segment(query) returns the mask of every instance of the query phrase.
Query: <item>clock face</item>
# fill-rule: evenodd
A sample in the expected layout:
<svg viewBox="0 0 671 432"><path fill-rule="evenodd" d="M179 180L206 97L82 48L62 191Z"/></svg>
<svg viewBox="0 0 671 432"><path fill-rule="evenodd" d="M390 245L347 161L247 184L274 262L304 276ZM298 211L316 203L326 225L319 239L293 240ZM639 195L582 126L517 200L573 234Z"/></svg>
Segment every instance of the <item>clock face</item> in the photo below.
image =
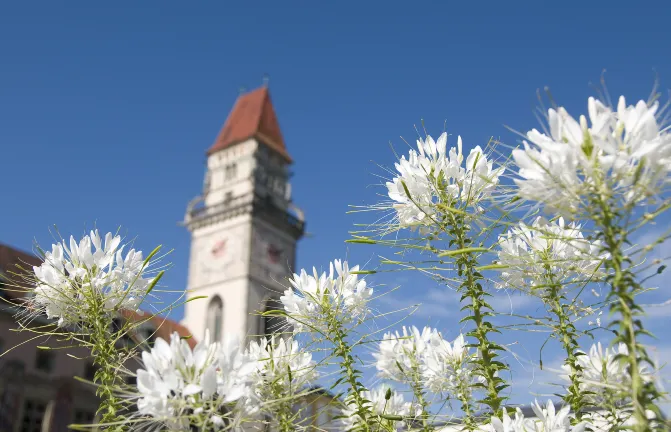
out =
<svg viewBox="0 0 671 432"><path fill-rule="evenodd" d="M259 232L255 231L254 240L255 256L264 271L266 278L277 281L281 281L290 273L291 257L291 253L290 248L286 242L268 232L263 231Z"/></svg>
<svg viewBox="0 0 671 432"><path fill-rule="evenodd" d="M267 263L274 266L281 265L282 263L285 251L279 246L272 243L268 243L265 249L266 255L265 253Z"/></svg>
<svg viewBox="0 0 671 432"><path fill-rule="evenodd" d="M226 277L228 271L236 256L240 256L241 252L236 241L234 236L223 234L218 234L207 239L201 248L199 258L202 275L208 282Z"/></svg>

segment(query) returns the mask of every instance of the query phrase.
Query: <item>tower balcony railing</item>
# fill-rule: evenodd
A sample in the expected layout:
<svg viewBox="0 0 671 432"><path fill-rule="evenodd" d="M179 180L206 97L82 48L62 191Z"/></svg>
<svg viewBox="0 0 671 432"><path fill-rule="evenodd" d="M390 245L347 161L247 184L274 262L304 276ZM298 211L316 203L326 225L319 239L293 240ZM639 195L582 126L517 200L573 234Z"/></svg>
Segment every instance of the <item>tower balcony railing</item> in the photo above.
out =
<svg viewBox="0 0 671 432"><path fill-rule="evenodd" d="M302 211L294 206L290 204L285 208L277 204L271 196L260 196L256 194L249 194L230 198L214 205L206 206L203 197L198 197L190 202L188 208L184 223L189 224L216 215L228 213L234 213L235 210L250 207L254 211L261 212L276 220L285 222L294 230L302 235L305 227Z"/></svg>
<svg viewBox="0 0 671 432"><path fill-rule="evenodd" d="M187 220L199 219L224 212L227 212L234 209L242 207L246 205L252 204L254 198L249 195L241 195L243 196L232 197L214 205L206 206L203 198L201 197L187 209Z"/></svg>

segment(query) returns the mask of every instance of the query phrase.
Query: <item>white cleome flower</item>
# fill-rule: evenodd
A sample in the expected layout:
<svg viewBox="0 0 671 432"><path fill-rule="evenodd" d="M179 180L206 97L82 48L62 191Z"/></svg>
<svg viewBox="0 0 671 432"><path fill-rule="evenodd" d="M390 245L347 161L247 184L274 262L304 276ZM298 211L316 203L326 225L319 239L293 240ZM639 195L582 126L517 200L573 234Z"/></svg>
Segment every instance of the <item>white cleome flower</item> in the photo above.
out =
<svg viewBox="0 0 671 432"><path fill-rule="evenodd" d="M604 179L611 189L615 191L625 203L634 203L656 195L666 182L671 166L671 135L668 128L660 129L656 116L659 106L657 102L649 105L640 100L635 106L627 106L623 96L621 96L616 111L590 96L588 100L588 112L591 128L585 115L577 121L563 108L548 110L549 136L534 129L527 133L528 141L524 141L524 148L513 150L513 158L519 168L517 183L520 197L544 203L550 211L558 211L568 214L578 211L584 194L595 192L600 179Z"/></svg>
<svg viewBox="0 0 671 432"><path fill-rule="evenodd" d="M420 372L426 358L431 352L432 343L436 343L441 338L436 330L426 326L421 332L415 325L407 329L404 325L401 333L386 333L379 345L379 352L372 354L376 360L376 367L380 377L394 380L405 383L411 383L416 379L416 375Z"/></svg>
<svg viewBox="0 0 671 432"><path fill-rule="evenodd" d="M511 418L508 414L506 410L504 410L502 418L494 417L491 418L491 424L493 431L498 432L523 432L527 430L526 428L530 420L524 418L524 416L520 408L516 408L515 417Z"/></svg>
<svg viewBox="0 0 671 432"><path fill-rule="evenodd" d="M169 430L188 430L193 421L217 428L225 426L224 417L231 423L235 404L238 400L249 395L249 385L250 375L254 369L254 363L243 357L240 344L235 341L225 343L223 347L216 343L211 343L209 334L192 350L186 341L180 338L179 333L174 333L169 343L158 337L151 350L142 353L143 368L137 370L138 410L143 419L138 425L145 423L153 423L164 426Z"/></svg>
<svg viewBox="0 0 671 432"><path fill-rule="evenodd" d="M387 386L383 385L374 390L361 392L362 397L370 403L366 403L370 410L373 416L386 415L394 416L411 417L421 414L421 409L404 400L403 395L393 390ZM361 423L361 419L353 406L353 402L350 402L348 407L343 410L342 415L346 416L341 420L344 430L349 430L355 427ZM399 427L405 422L399 421L393 421L393 427ZM370 419L377 423L377 419Z"/></svg>
<svg viewBox="0 0 671 432"><path fill-rule="evenodd" d="M295 274L290 281L293 289L287 289L280 299L287 314L287 320L294 328L295 332L306 331L316 331L326 334L329 320L336 319L341 323L347 325L362 319L368 312L368 303L374 289L367 287L365 279L360 279L356 273L359 269L358 265L349 269L348 263L335 260L330 266L328 276L324 271L320 276L315 268L311 276L303 269L300 274Z"/></svg>
<svg viewBox="0 0 671 432"><path fill-rule="evenodd" d="M584 414L582 419L588 426L591 431L598 432L605 432L613 430L617 427L620 430L632 430L632 426L636 425L636 420L630 409L616 409L614 413L606 410L600 410L589 412ZM646 415L653 428L657 428L660 426L656 420L656 416L652 410L646 410Z"/></svg>
<svg viewBox="0 0 671 432"><path fill-rule="evenodd" d="M583 282L594 274L605 257L600 251L600 241L591 242L585 238L580 230L581 226L574 223L566 225L562 217L551 223L539 216L530 227L520 221L518 227L510 229L506 234L499 236L498 263L505 266L501 274L501 281L496 284L497 288L525 289L530 290L537 286L547 286L551 283L563 284L577 279Z"/></svg>
<svg viewBox="0 0 671 432"><path fill-rule="evenodd" d="M258 342L254 341L250 342L246 356L255 363L256 367L251 376L251 393L245 405L248 413L253 414L265 408L266 404L297 394L316 377L315 363L310 352L301 351L297 341L290 338L273 337L269 339L263 338Z"/></svg>
<svg viewBox="0 0 671 432"><path fill-rule="evenodd" d="M417 140L418 151L411 150L407 160L404 155L395 166L399 174L386 184L394 208L401 226L409 226L431 224L432 219L438 212L436 204L440 202L450 206L471 207L480 210L479 203L490 195L504 172L504 168L493 169L493 162L489 161L479 146L472 149L466 161L467 166L463 167L462 140L459 136L457 147L447 151L447 134L443 133L435 142L431 136L427 136L425 140Z"/></svg>
<svg viewBox="0 0 671 432"><path fill-rule="evenodd" d="M457 398L469 398L474 384L483 382L483 378L474 374L474 366L475 354L470 354L463 335L460 335L451 343L434 334L430 350L425 357L422 367L422 377L426 388L437 393L447 393Z"/></svg>
<svg viewBox="0 0 671 432"><path fill-rule="evenodd" d="M491 429L495 432L581 432L585 431L586 426L585 422L575 425L571 425L570 406L565 406L557 411L553 403L549 399L545 406L540 405L537 401L531 406L535 414L535 418L525 418L521 410L517 408L513 419L505 411L501 419L492 416L491 425Z"/></svg>
<svg viewBox="0 0 671 432"><path fill-rule="evenodd" d="M65 242L52 245L52 251L45 253L44 262L38 267L33 267L36 279L36 285L31 302L32 307L37 311L46 313L48 318L56 318L61 326L78 322L88 314L89 309L95 308L96 311L111 314L122 308L136 311L143 300L152 279L145 276L148 265L144 260L142 252L131 249L124 257L123 252L124 246L120 246L121 238L108 233L103 243L97 230L85 236L77 243L72 236L68 247Z"/></svg>
<svg viewBox="0 0 671 432"><path fill-rule="evenodd" d="M585 428L585 424L581 423L571 427L570 406L568 405L565 406L558 411L556 411L555 406L549 399L545 407L536 402L531 406L537 418L533 420L533 422L535 429L531 429L540 432L561 432L565 431L578 432L582 432Z"/></svg>
<svg viewBox="0 0 671 432"><path fill-rule="evenodd" d="M580 390L586 394L586 399L597 406L606 399L606 393L620 390L629 386L632 379L627 371L627 364L615 357L619 355L626 355L628 351L626 345L621 343L611 349L603 349L602 345L599 343L591 346L589 353L576 356L579 368ZM639 370L643 381L650 381L652 376L644 365L640 365ZM567 364L563 364L562 369L570 375L571 367ZM564 379L569 380L568 375L561 375Z"/></svg>

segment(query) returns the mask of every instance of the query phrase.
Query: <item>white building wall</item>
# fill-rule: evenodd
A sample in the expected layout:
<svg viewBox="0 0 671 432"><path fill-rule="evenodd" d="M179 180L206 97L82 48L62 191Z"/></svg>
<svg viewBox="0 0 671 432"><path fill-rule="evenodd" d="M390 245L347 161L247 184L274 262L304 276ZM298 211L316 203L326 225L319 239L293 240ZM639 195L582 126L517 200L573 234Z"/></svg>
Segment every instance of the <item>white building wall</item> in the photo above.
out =
<svg viewBox="0 0 671 432"><path fill-rule="evenodd" d="M251 235L251 214L244 214L233 218L194 230L191 243L187 298L198 296L207 296L208 298L189 301L185 306L185 317L182 323L188 328L197 339L202 339L205 333L208 305L217 294L223 302L223 334L230 333L243 338L248 332L246 324L248 289L249 247ZM220 242L225 242L226 252L219 256L212 252Z"/></svg>
<svg viewBox="0 0 671 432"><path fill-rule="evenodd" d="M209 185L204 192L205 206L211 207L226 201L226 193L230 192L233 198L251 194L253 191L253 172L256 164L254 154L258 146L257 140L250 139L226 149L219 151L208 157L206 178L205 183ZM231 167L235 166L235 176L227 176L227 167Z"/></svg>

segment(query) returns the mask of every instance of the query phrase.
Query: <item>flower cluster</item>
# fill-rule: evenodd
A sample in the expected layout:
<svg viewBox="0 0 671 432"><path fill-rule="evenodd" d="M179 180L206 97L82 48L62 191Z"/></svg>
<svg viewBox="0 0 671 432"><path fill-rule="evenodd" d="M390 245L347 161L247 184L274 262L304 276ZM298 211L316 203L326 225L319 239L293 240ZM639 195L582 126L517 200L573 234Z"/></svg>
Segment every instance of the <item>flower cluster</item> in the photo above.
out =
<svg viewBox="0 0 671 432"><path fill-rule="evenodd" d="M379 376L406 384L412 384L418 380L428 390L437 393L447 393L458 398L468 398L473 384L482 381L480 377L473 373L475 356L470 354L463 335L459 335L452 343L445 340L437 330L426 327L420 332L415 326L408 329L404 327L402 335L398 333L387 333L379 345L379 351L373 354L376 360L376 366Z"/></svg>
<svg viewBox="0 0 671 432"><path fill-rule="evenodd" d="M671 133L666 129L661 129L656 117L659 106L657 102L649 105L640 100L635 106L627 106L623 96L621 96L616 111L590 96L588 103L589 126L585 115L577 121L563 108L548 110L549 136L534 129L527 133L528 141L524 141L524 149L515 149L512 154L519 169L520 178L516 180L521 197L546 204L549 210L555 210L569 214L577 211L581 203L581 197L590 192L600 192L599 185L605 182L618 193L624 203L634 203L657 194L671 169Z"/></svg>
<svg viewBox="0 0 671 432"><path fill-rule="evenodd" d="M630 409L624 409L616 408L613 412L606 410L600 410L588 412L583 415L583 419L584 423L588 424L591 430L597 432L614 430L616 428L623 428L618 430L631 430L630 428L636 425L636 419L633 415ZM656 416L652 410L646 410L646 415L653 428L658 428L661 426L656 420Z"/></svg>
<svg viewBox="0 0 671 432"><path fill-rule="evenodd" d="M123 255L124 246L120 246L121 238L110 233L106 235L103 243L97 230L85 236L78 243L71 236L68 248L65 241L60 244L54 244L51 251L45 253L44 262L38 267L34 267L36 285L31 302L32 307L38 311L46 313L47 317L58 319L58 324L62 326L79 322L93 309L108 315L122 308L136 311L144 297L152 279L144 276L147 268L142 252L132 249Z"/></svg>
<svg viewBox="0 0 671 432"><path fill-rule="evenodd" d="M531 291L537 286L547 286L554 283L563 285L579 275L589 279L595 272L604 258L599 241L591 242L583 237L581 226L574 223L566 225L562 217L551 223L539 216L530 227L523 222L499 237L498 263L506 267L501 274L501 280L496 284L497 288L511 288L520 289L525 288Z"/></svg>
<svg viewBox="0 0 671 432"><path fill-rule="evenodd" d="M414 373L420 371L431 348L431 343L437 343L441 337L435 329L426 326L421 332L414 326L407 328L403 326L401 335L397 332L385 334L378 347L379 351L372 354L376 360L376 367L380 377L404 383L412 382Z"/></svg>
<svg viewBox="0 0 671 432"><path fill-rule="evenodd" d="M493 431L498 432L583 432L587 426L584 422L574 426L571 425L570 406L565 406L558 411L555 408L554 404L549 399L545 407L536 402L531 406L537 418L531 419L525 418L521 410L517 408L514 419L512 418L504 411L502 418L493 417L491 423Z"/></svg>
<svg viewBox="0 0 671 432"><path fill-rule="evenodd" d="M336 320L343 324L349 324L363 318L368 312L368 302L372 295L374 289L367 287L365 280L358 277L359 266L349 267L346 261L336 260L330 264L328 275L324 271L320 276L315 268L311 276L303 269L300 274L295 274L290 281L293 289L287 289L280 299L287 314L287 320L297 332L308 330L313 330L325 334L328 330L329 322Z"/></svg>
<svg viewBox="0 0 671 432"><path fill-rule="evenodd" d="M545 408L536 401L531 406L536 418L526 418L518 407L512 419L505 410L501 418L492 417L490 432L582 432L587 430L597 432L603 432L621 428L628 430L637 423L629 410L618 409L613 413L601 407L596 410L585 413L578 424L571 425L572 415L568 404L557 411L553 403L548 400ZM648 410L646 413L648 418L654 425L656 417L653 411Z"/></svg>
<svg viewBox="0 0 671 432"><path fill-rule="evenodd" d="M174 332L169 343L158 337L151 350L142 352L143 368L137 370L137 386L140 396L137 402L138 410L141 415L149 416L150 421L164 424L170 430L188 430L193 421L219 429L234 420L235 413L235 405L249 397L251 375L255 369L255 363L248 358L237 340L229 339L221 345L210 341L209 332L205 337L192 351L187 342Z"/></svg>
<svg viewBox="0 0 671 432"><path fill-rule="evenodd" d="M628 350L625 344L621 343L611 349L603 349L602 345L599 343L591 346L589 353L580 353L577 358L580 380L580 388L590 402L597 406L603 405L607 394L612 394L619 389L624 389L630 385L631 378L627 370L627 364L622 362L619 357L628 355ZM650 381L652 376L644 365L639 365L640 376L645 381ZM561 368L570 374L570 366L566 364ZM568 376L562 376L565 380Z"/></svg>
<svg viewBox="0 0 671 432"><path fill-rule="evenodd" d="M250 342L247 353L249 361L253 361L256 365L255 370L251 376L252 397L247 403L247 412L253 413L259 409L263 409L263 404L268 404L279 399L284 399L298 393L302 388L308 385L310 381L316 377L315 365L310 352L301 351L297 341L290 338L273 337L269 340L264 338L258 342L254 341Z"/></svg>
<svg viewBox="0 0 671 432"><path fill-rule="evenodd" d="M504 171L503 167L494 169L492 161L488 161L486 156L479 146L472 149L466 160L466 168L463 167L462 140L459 136L457 147L447 151L447 134L443 133L436 142L430 135L424 140L417 140L418 151L411 150L407 160L404 155L395 166L399 175L386 184L389 196L394 203L393 207L397 213L399 223L403 226L430 224L437 211L436 203L442 202L450 207L456 203L461 206L479 209L478 203L490 195Z"/></svg>
<svg viewBox="0 0 671 432"><path fill-rule="evenodd" d="M484 382L483 377L474 373L476 355L469 353L469 349L466 345L464 336L460 334L452 343L440 338L435 341L425 358L422 373L425 386L430 390L437 393L447 393L461 400L469 399L475 384Z"/></svg>
<svg viewBox="0 0 671 432"><path fill-rule="evenodd" d="M370 408L371 413L376 417L384 415L393 416L400 416L404 418L412 417L421 414L421 408L414 406L409 402L405 402L403 395L383 385L372 391L364 391L361 396L369 403L365 404ZM356 409L352 407L353 403L348 403L346 408L342 411L343 418L341 422L344 430L351 430L361 423L361 417L356 413ZM403 424L403 421L389 421L394 428L399 427Z"/></svg>
<svg viewBox="0 0 671 432"><path fill-rule="evenodd" d="M269 413L272 402L298 394L317 375L311 353L301 351L297 342L292 339L273 338L269 340L251 341L246 351L237 338L226 338L223 343L212 343L208 331L204 339L192 349L177 333L172 333L170 343L158 337L151 350L142 353L143 367L137 371L138 409L140 414L148 417L148 421L161 424L171 430L188 430L189 425L202 424L215 429L239 422L242 418L251 419L258 418L260 413Z"/></svg>

